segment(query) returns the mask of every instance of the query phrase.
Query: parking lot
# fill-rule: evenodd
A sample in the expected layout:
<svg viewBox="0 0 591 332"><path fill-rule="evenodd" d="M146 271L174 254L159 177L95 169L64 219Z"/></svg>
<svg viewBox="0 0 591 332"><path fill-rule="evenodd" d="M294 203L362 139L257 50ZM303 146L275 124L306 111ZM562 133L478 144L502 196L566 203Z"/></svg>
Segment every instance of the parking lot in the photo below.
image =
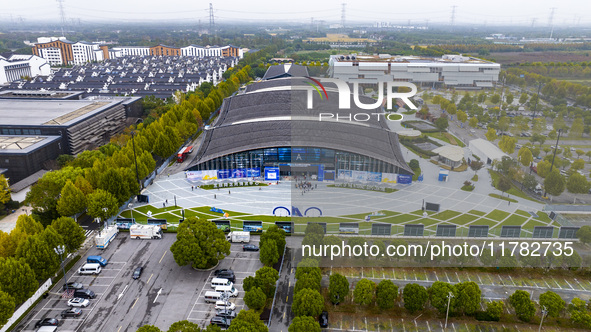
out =
<svg viewBox="0 0 591 332"><path fill-rule="evenodd" d="M173 322L187 319L202 326L208 325L215 312L214 305L205 303L203 296L206 290L211 290L210 283L214 271L196 271L189 266L179 267L174 260L169 248L176 239L176 234L165 232L163 240L132 240L127 233L120 233L111 245L105 251L94 248L90 249L86 254L67 274L67 280L79 282L96 293L96 298L91 300L89 307L83 308L81 318L60 318L60 312L68 308L67 298L62 290L63 283L61 281L52 288L49 296L41 301L17 327L16 331L35 331L34 325L37 321L47 317L54 317L60 320L59 332L76 331L136 331L141 325L152 324L166 331ZM239 292L238 297L230 300L236 304L236 311L244 307L242 282L248 275L253 275L262 265L259 260L258 252L243 252L241 244L232 244L231 255L223 260L216 269L227 268L234 270L236 277L236 287ZM98 276L81 276L76 273L77 269L83 265L88 255L100 255L110 261ZM133 270L140 266L145 267L142 275L137 281L131 278ZM258 244L258 237L252 237L251 243Z"/></svg>

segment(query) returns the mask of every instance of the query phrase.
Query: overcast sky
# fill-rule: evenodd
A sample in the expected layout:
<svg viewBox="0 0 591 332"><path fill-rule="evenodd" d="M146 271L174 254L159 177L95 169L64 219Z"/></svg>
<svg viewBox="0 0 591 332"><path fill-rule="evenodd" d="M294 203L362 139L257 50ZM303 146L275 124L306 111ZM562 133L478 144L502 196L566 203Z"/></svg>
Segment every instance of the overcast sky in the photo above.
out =
<svg viewBox="0 0 591 332"><path fill-rule="evenodd" d="M452 6L456 5L455 16L455 24L517 25L538 26L549 26L551 8L555 7L553 26L562 26L591 25L591 1L579 0L552 1L548 0L495 0L491 1L475 0L434 0L414 1L394 0L362 1L303 0L293 1L231 0L218 1L212 0L216 22L254 22L266 20L310 22L311 18L328 22L341 22L341 3L346 2L346 21L353 22L395 22L416 24L451 23ZM191 0L64 0L63 4L66 18L84 21L122 20L129 22L137 22L162 19L197 23L200 19L203 24L209 23L209 1ZM59 6L56 0L0 0L0 19L10 19L17 20L20 16L27 22L42 20L58 21L59 17Z"/></svg>

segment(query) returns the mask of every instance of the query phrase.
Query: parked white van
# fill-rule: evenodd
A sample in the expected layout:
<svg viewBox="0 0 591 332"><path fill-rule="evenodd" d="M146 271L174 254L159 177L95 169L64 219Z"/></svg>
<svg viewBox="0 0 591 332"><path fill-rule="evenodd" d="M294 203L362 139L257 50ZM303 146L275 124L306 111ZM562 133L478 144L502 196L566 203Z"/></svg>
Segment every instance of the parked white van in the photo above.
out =
<svg viewBox="0 0 591 332"><path fill-rule="evenodd" d="M214 303L221 300L222 294L218 292L214 291L206 291L204 296L205 300L205 302L210 303Z"/></svg>
<svg viewBox="0 0 591 332"><path fill-rule="evenodd" d="M96 263L87 263L78 269L78 273L82 275L87 274L98 274L100 273L102 268L101 268L100 264Z"/></svg>
<svg viewBox="0 0 591 332"><path fill-rule="evenodd" d="M212 288L216 288L218 286L231 286L233 285L232 282L227 279L223 278L213 278L211 282L211 286Z"/></svg>
<svg viewBox="0 0 591 332"><path fill-rule="evenodd" d="M236 288L235 288L232 283L231 285L223 286L219 286L215 287L215 291L221 293L227 292L230 296L235 297L239 296L238 295L238 292Z"/></svg>

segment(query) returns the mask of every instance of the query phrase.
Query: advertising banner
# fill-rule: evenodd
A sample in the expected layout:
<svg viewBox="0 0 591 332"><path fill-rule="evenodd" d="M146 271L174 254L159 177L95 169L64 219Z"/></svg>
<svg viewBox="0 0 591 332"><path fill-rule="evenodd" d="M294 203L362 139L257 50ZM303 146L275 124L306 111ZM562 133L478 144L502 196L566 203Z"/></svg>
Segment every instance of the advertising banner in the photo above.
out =
<svg viewBox="0 0 591 332"><path fill-rule="evenodd" d="M411 184L412 182L412 176L408 175L398 175L397 179L398 183L403 184Z"/></svg>
<svg viewBox="0 0 591 332"><path fill-rule="evenodd" d="M265 180L272 181L278 181L280 176L279 167L265 167Z"/></svg>
<svg viewBox="0 0 591 332"><path fill-rule="evenodd" d="M191 181L201 181L216 180L218 177L218 172L215 170L204 170L200 171L187 171L186 174L188 180Z"/></svg>
<svg viewBox="0 0 591 332"><path fill-rule="evenodd" d="M393 173L382 173L381 182L396 184L397 182L397 174Z"/></svg>

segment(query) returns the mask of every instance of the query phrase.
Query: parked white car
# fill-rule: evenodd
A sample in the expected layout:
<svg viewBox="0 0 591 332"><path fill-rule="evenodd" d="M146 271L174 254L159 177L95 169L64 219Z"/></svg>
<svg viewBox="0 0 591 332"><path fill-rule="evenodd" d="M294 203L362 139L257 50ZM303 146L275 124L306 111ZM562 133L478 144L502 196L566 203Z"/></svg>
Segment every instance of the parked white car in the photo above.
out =
<svg viewBox="0 0 591 332"><path fill-rule="evenodd" d="M230 302L221 301L217 301L215 307L215 309L222 309L231 310L235 310L236 306L234 303Z"/></svg>
<svg viewBox="0 0 591 332"><path fill-rule="evenodd" d="M73 307L86 307L88 306L90 302L88 299L78 298L73 298L69 300L68 301L68 306Z"/></svg>

